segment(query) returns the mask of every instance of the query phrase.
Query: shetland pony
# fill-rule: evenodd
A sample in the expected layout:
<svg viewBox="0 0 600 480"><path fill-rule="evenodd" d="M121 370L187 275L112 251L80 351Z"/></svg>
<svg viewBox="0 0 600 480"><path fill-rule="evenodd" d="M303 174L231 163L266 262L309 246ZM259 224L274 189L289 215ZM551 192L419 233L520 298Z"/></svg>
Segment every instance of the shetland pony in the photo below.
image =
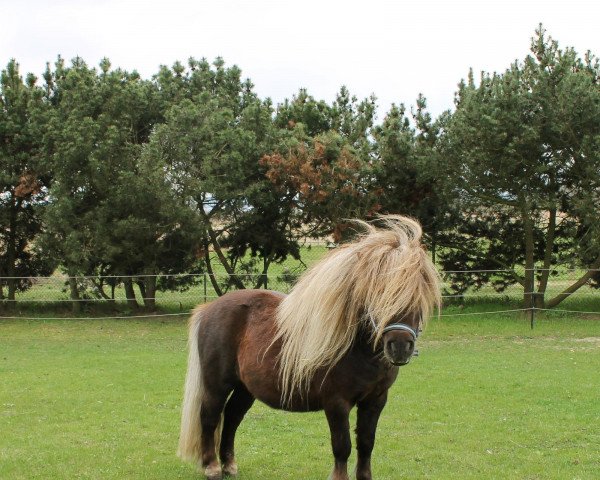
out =
<svg viewBox="0 0 600 480"><path fill-rule="evenodd" d="M266 290L240 290L229 293L193 312L189 324L189 355L182 414L178 454L182 459L196 462L208 479L213 480L238 473L234 457L234 436L239 425L256 398L274 408L298 412L324 410L329 425L334 459L332 480L348 480L347 463L351 450L349 415L351 408L357 407L356 443L357 453L356 479L372 480L370 461L378 419L386 403L388 390L398 375L398 367L408 363L415 350L415 345L420 328L440 300L438 274L420 243L422 233L420 225L414 220L399 216L383 216L381 229L359 221L366 231L357 240L332 251L320 262L305 272L288 295Z"/></svg>

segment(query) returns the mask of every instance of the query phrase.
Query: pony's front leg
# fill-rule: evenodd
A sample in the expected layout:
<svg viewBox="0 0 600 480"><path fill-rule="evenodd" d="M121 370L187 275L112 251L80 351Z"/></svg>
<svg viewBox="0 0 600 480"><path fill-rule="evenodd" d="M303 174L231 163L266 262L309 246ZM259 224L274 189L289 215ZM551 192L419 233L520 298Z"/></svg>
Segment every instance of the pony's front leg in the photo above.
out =
<svg viewBox="0 0 600 480"><path fill-rule="evenodd" d="M387 391L380 396L366 399L358 404L357 413L357 424L356 428L357 440L357 457L356 480L372 480L371 467L371 455L375 441L375 436L378 420L387 400Z"/></svg>
<svg viewBox="0 0 600 480"><path fill-rule="evenodd" d="M347 462L351 452L351 445L349 421L349 414L351 407L347 402L342 401L325 407L325 412L328 422L330 430L332 448L335 462L333 471L329 480L349 480L347 469Z"/></svg>

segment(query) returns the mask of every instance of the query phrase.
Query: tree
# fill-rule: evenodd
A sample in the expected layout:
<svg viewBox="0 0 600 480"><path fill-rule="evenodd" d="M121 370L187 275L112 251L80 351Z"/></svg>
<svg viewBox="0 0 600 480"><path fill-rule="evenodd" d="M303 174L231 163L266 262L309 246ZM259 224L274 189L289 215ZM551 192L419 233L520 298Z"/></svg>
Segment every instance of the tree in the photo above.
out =
<svg viewBox="0 0 600 480"><path fill-rule="evenodd" d="M310 227L307 233L318 238L332 233L335 242L341 240L349 226L347 220L356 217L360 218L372 216L381 209L378 201L379 191L371 188L372 172L372 164L362 159L341 135L332 131L312 137L306 136L301 127L296 129L294 137L287 142L288 147L264 156L261 160L261 164L266 167L266 176L276 187L281 196L297 213L298 223Z"/></svg>
<svg viewBox="0 0 600 480"><path fill-rule="evenodd" d="M348 234L348 218L372 216L381 208L378 200L380 193L373 181L374 144L372 136L376 106L375 96L360 101L343 86L330 106L325 101L317 101L303 89L290 100L278 106L275 124L288 132L277 147L262 158L261 163L266 169L266 174L296 218L296 223L303 226L304 233L317 237L332 235L336 241Z"/></svg>
<svg viewBox="0 0 600 480"><path fill-rule="evenodd" d="M275 123L278 128L293 130L298 124L302 124L305 133L309 136L314 136L328 131L333 128L333 110L324 100L318 101L308 94L307 89L300 89L297 95L294 95L291 100L285 99L283 103L277 106L277 112L275 118Z"/></svg>
<svg viewBox="0 0 600 480"><path fill-rule="evenodd" d="M331 106L322 100L317 100L304 89L300 89L299 93L293 97L291 101L287 99L277 107L275 122L277 127L291 131L301 124L303 134L309 137L313 137L333 131L341 137L367 162L372 153L372 142L371 135L374 125L376 106L376 99L374 95L359 101L357 97L350 94L346 86L342 86Z"/></svg>
<svg viewBox="0 0 600 480"><path fill-rule="evenodd" d="M406 114L404 105L393 105L381 124L373 129L375 159L374 163L375 181L381 193L382 212L407 214L420 220L426 234L426 240L431 247L435 259L437 246L443 238L443 233L449 224L452 217L449 202L446 201L447 177L443 173L444 159L439 150L440 137L448 114L444 114L434 121L426 110L426 98L419 96L416 109L412 113L412 122Z"/></svg>
<svg viewBox="0 0 600 480"><path fill-rule="evenodd" d="M129 305L138 307L133 286L138 274L143 274L138 283L146 306L153 308L157 274L164 271L171 272L175 265L188 267L194 260L191 236L195 225L187 206L176 199L165 186L164 173L140 162L141 145L146 142L154 126L162 117L158 104L158 92L152 83L140 79L139 75L119 70L111 70L109 60L100 62L100 71L90 68L80 59L75 59L68 69L60 58L53 72L46 72L47 89L53 108L45 133L45 147L53 174L53 183L49 193L50 202L45 215L47 230L44 240L44 247L56 257L69 275L71 295L77 308L81 293L76 277L80 275L98 275L101 282L103 275L122 276ZM102 295L101 283L96 290ZM183 243L177 245L175 238Z"/></svg>
<svg viewBox="0 0 600 480"><path fill-rule="evenodd" d="M374 95L359 101L357 97L351 94L345 86L342 86L335 99L332 106L332 129L342 136L353 148L363 161L368 161L372 158L373 152L372 131L374 126L376 107L377 109L376 98Z"/></svg>
<svg viewBox="0 0 600 480"><path fill-rule="evenodd" d="M600 264L600 248L598 196L600 185L600 98L598 61L589 53L582 60L571 47L562 51L540 26L532 40L531 54L522 63L516 62L502 74L482 74L478 86L470 74L467 82L462 82L457 94L456 107L444 136L444 153L449 161L448 173L455 185L455 193L462 220L456 227L453 248L443 259L443 266L453 271L458 266L480 269L499 268L506 270L496 277L499 289L516 282L524 288L526 306L553 307L590 279ZM555 298L545 299L549 275L568 260L587 270L580 279ZM483 272L476 281L482 281L487 275ZM524 264L525 271L519 271L518 266ZM539 276L534 278L534 269L538 269Z"/></svg>
<svg viewBox="0 0 600 480"><path fill-rule="evenodd" d="M54 263L42 254L33 242L42 229L41 212L46 202L46 195L49 177L41 162L41 136L40 127L44 113L43 90L36 85L36 78L32 75L28 75L24 83L19 71L19 66L15 60L11 60L1 74L0 81L0 278L0 299L4 298L3 285L8 286L7 299L14 302L16 290L24 290L31 285L31 277L51 273Z"/></svg>
<svg viewBox="0 0 600 480"><path fill-rule="evenodd" d="M283 260L288 255L299 256L299 247L291 234L289 209L281 202L264 175L259 159L277 143L280 133L273 125L270 101L260 101L253 92L249 81L241 81L238 67L226 68L221 60L217 59L212 68L204 61L199 62L191 61L189 72L174 65L174 75L163 68L157 80L161 90L172 91L177 89L176 101L167 112L165 124L157 127L145 152L154 163L163 165L172 190L189 205L194 208L201 221L203 232L201 237L202 253L209 276L217 293L222 294L232 285L238 288L266 286L267 271L271 263ZM214 264L215 258L227 275L227 282L219 282Z"/></svg>
<svg viewBox="0 0 600 480"><path fill-rule="evenodd" d="M97 209L97 228L95 236L105 263L104 273L115 275L133 275L133 277L123 277L125 283L136 280L145 308L154 309L156 290L184 288L194 281L194 276L177 277L172 275L184 272L192 273L201 271L198 255L201 220L192 208L172 190L161 166L154 163L146 155L138 154L132 170L121 171L111 191L111 200ZM129 303L135 307L134 296L130 291ZM160 283L158 275L164 275Z"/></svg>

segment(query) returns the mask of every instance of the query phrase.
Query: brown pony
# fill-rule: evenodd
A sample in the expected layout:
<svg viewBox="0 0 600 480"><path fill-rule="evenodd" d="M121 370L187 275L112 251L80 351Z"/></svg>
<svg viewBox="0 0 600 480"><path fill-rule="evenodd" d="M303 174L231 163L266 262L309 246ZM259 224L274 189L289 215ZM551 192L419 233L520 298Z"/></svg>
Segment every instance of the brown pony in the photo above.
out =
<svg viewBox="0 0 600 480"><path fill-rule="evenodd" d="M223 474L235 475L238 469L234 459L234 439L236 430L256 398L272 407L297 412L324 410L329 424L334 458L333 480L348 480L347 461L350 454L349 411L357 405L357 480L372 479L370 461L378 419L387 399L387 392L397 376L399 366L407 364L413 354L420 326L440 301L438 274L421 245L421 228L416 221L401 216L386 216L381 218L383 229L358 221L367 230L358 240L334 250L304 274L288 295L266 290L243 290L232 292L194 311L189 324L189 355L178 453L181 458L196 462L208 479L221 479Z"/></svg>

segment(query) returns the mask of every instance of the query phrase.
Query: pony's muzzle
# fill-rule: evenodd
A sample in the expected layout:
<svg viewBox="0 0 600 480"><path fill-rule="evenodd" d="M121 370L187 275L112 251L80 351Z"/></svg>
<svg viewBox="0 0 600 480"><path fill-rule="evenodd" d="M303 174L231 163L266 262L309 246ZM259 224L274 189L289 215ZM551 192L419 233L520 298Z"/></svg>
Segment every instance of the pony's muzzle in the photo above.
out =
<svg viewBox="0 0 600 480"><path fill-rule="evenodd" d="M392 364L397 366L406 365L410 360L415 350L415 342L411 339L407 339L400 335L390 335L389 338L384 338L384 355Z"/></svg>

